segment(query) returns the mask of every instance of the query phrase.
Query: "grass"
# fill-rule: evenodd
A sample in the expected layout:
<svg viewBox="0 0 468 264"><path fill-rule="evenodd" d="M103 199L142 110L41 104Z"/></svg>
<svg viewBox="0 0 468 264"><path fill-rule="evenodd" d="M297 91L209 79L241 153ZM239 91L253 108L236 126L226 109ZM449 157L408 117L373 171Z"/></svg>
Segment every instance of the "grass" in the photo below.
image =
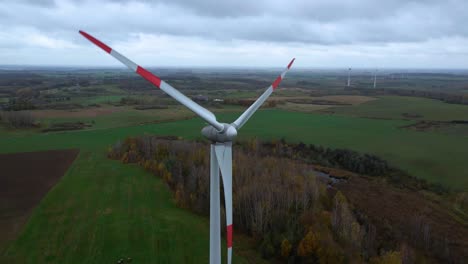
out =
<svg viewBox="0 0 468 264"><path fill-rule="evenodd" d="M172 195L162 180L147 173L135 165L126 165L106 158L106 150L109 145L129 135L138 135L146 133L165 134L169 133L176 134L171 128L160 129L157 124L144 126L44 134L3 134L0 138L0 153L79 147L81 151L78 158L64 177L47 195L33 213L22 233L5 251L0 250L0 262L17 263L114 263L120 258L131 257L134 263L208 263L209 224L207 218L195 215L185 210L176 207L172 199ZM197 127L196 132L204 124L199 120L191 120L190 124ZM246 261L235 254L234 261L244 263ZM177 131L184 131L175 122Z"/></svg>
<svg viewBox="0 0 468 264"><path fill-rule="evenodd" d="M123 98L127 96L123 94L118 95L112 94L108 94L110 95L105 95L85 96L71 96L71 100L63 102L64 103L71 103L84 105L97 104L103 104L116 103L118 102ZM67 96L66 92L64 95Z"/></svg>
<svg viewBox="0 0 468 264"><path fill-rule="evenodd" d="M468 188L468 181L465 162L468 155L468 144L467 137L430 132L419 132L398 128L412 123L404 120L383 120L290 112L279 110L261 110L253 116L240 133L240 138L250 138L254 136L262 138L285 138L292 141L300 141L337 148L348 148L363 152L374 153L389 161L394 165L406 170L413 175L434 182L438 182L450 187L459 188ZM199 118L180 121L120 128L35 135L13 136L1 137L0 144L1 152L77 147L93 148L93 146L105 147L129 135L139 135L144 133L181 136L187 138L201 138L200 130L205 124ZM231 122L237 117L239 113L222 113L218 115L222 121Z"/></svg>
<svg viewBox="0 0 468 264"><path fill-rule="evenodd" d="M122 95L103 95L101 96L95 96L86 98L82 98L82 101L78 101L79 103L88 104L102 104L118 102L124 97L126 96Z"/></svg>
<svg viewBox="0 0 468 264"><path fill-rule="evenodd" d="M43 263L111 263L122 257L132 257L135 263L196 263L207 262L208 252L208 219L194 215L175 206L170 193L161 180L144 172L141 168L109 160L104 156L108 146L128 136L145 134L176 135L188 138L200 138L200 130L206 123L196 118L181 121L125 127L43 134L16 134L0 132L0 149L2 153L51 149L80 148L81 154L64 177L44 199L35 211L18 239L12 243L3 256L8 262ZM466 163L468 155L468 142L465 137L426 132L417 132L398 128L411 122L402 120L384 120L290 112L279 110L260 110L240 132L240 140L256 136L262 138L285 138L292 141L299 141L333 147L342 147L376 154L415 176L458 189L468 190ZM219 120L233 122L239 113L219 113ZM237 258L236 263L244 260Z"/></svg>
<svg viewBox="0 0 468 264"><path fill-rule="evenodd" d="M468 120L468 105L450 104L437 100L414 97L392 96L384 96L379 98L379 100L370 101L356 106L338 107L330 109L341 115L365 117L391 119L404 119L403 113L416 114L422 116L415 119L443 121L458 120Z"/></svg>
<svg viewBox="0 0 468 264"><path fill-rule="evenodd" d="M35 211L27 226L19 238L6 252L6 257L16 262L35 263L114 263L121 258L131 257L135 263L206 263L208 259L208 220L176 207L167 188L163 182L134 165L124 165L117 161L108 161L102 153L84 151L63 179L46 197Z"/></svg>
<svg viewBox="0 0 468 264"><path fill-rule="evenodd" d="M56 123L69 122L79 122L92 123L94 125L88 129L103 129L120 127L137 126L143 123L154 122L158 122L188 118L193 117L193 113L186 109L178 106L171 106L170 108L166 109L135 110L130 107L126 107L121 111L113 113L91 117L78 117L70 118L72 117L56 118L44 118L40 120L44 123L44 125Z"/></svg>
<svg viewBox="0 0 468 264"><path fill-rule="evenodd" d="M253 116L252 120L248 123L240 134L242 138L254 135L264 138L276 138L283 137L292 141L299 141L338 148L348 148L362 152L373 153L387 160L392 164L405 170L414 176L457 189L468 190L468 176L466 168L466 159L468 155L468 136L449 135L440 133L419 132L398 128L412 122L401 120L383 120L347 117L343 116L323 115L287 112L283 111L273 110L271 111L262 111Z"/></svg>

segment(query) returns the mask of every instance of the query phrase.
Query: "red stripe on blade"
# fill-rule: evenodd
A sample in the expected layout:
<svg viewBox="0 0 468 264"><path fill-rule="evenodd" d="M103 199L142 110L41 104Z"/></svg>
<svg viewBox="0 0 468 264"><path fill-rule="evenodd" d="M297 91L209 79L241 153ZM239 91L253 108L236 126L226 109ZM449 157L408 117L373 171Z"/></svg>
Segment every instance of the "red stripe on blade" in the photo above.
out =
<svg viewBox="0 0 468 264"><path fill-rule="evenodd" d="M231 225L227 226L227 247L230 248L232 247L232 241L233 227L234 226Z"/></svg>
<svg viewBox="0 0 468 264"><path fill-rule="evenodd" d="M272 85L273 89L273 90L277 88L280 83L282 79L281 80L281 76L278 76L275 81L274 81Z"/></svg>
<svg viewBox="0 0 468 264"><path fill-rule="evenodd" d="M85 32L80 30L79 33L81 34L93 43L108 53L110 53L112 49L108 46L92 36Z"/></svg>
<svg viewBox="0 0 468 264"><path fill-rule="evenodd" d="M295 59L294 57L288 65L287 68L290 69L290 68L295 60Z"/></svg>
<svg viewBox="0 0 468 264"><path fill-rule="evenodd" d="M160 78L151 73L145 69L139 66L138 66L136 72L147 80L155 85L159 88L160 88L161 80Z"/></svg>

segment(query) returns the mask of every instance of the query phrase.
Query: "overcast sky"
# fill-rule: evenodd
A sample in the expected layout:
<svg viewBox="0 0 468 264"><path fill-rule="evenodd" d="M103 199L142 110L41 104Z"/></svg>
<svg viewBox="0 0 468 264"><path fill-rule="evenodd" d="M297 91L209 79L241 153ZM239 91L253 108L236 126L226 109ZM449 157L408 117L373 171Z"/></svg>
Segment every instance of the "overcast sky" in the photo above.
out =
<svg viewBox="0 0 468 264"><path fill-rule="evenodd" d="M296 66L304 67L429 68L468 68L468 0L298 0L281 1L271 0L191 0L109 0L103 1L55 0L0 0L0 64L29 65L61 65L120 66L118 62L98 49L77 32L81 29L93 35L121 53L143 66L203 66L284 67L292 57L297 57Z"/></svg>

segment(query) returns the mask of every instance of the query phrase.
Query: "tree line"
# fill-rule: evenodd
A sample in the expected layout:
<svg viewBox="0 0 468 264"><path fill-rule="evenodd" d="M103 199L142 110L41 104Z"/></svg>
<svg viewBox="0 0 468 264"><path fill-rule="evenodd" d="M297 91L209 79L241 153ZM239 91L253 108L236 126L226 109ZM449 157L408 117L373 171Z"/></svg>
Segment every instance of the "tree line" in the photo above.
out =
<svg viewBox="0 0 468 264"><path fill-rule="evenodd" d="M385 178L394 185L414 190L427 190L442 194L446 193L450 190L440 184L434 183L430 183L423 179L419 179L396 167L392 166L386 161L375 155L366 153L360 153L352 150L340 148L334 149L313 144L295 143L288 143L284 138L279 140L273 140L269 142L263 142L256 139L251 140L250 143L238 143L245 148L247 144L251 144L255 151L259 156L269 155L273 155L285 158L290 158L302 161L311 164L316 164L331 168L341 169L368 176Z"/></svg>
<svg viewBox="0 0 468 264"><path fill-rule="evenodd" d="M234 233L241 232L253 238L259 251L264 258L293 263L399 263L408 258L408 252L415 253L411 246L405 243L403 248L400 240L393 243L380 243L376 234L379 230L365 217L359 215L341 192L330 190L313 172L310 162L316 161L333 166L341 166L372 175L386 174L392 169L386 162L372 155L358 154L348 150L335 150L302 144L288 144L282 140L266 142L252 140L244 142L236 143L233 158L233 185ZM173 137L140 136L135 138L130 137L111 146L107 157L127 163L137 163L153 174L162 178L173 192L176 204L200 214L209 215L209 145L205 142L184 141ZM345 160L357 155L351 162ZM355 165L361 161L363 166Z"/></svg>

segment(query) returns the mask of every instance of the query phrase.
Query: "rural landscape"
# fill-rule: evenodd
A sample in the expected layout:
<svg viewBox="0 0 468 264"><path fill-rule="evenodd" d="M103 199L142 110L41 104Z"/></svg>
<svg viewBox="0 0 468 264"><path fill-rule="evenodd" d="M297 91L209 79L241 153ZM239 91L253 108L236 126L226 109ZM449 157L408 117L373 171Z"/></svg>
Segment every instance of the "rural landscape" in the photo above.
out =
<svg viewBox="0 0 468 264"><path fill-rule="evenodd" d="M18 0L0 3L0 264L238 264L242 263L337 264L468 264L468 29L468 1L389 0L385 1L357 0L222 0Z"/></svg>
<svg viewBox="0 0 468 264"><path fill-rule="evenodd" d="M235 231L233 245L235 263L362 263L465 263L468 244L468 170L466 164L468 152L468 72L458 71L435 72L395 70L380 71L373 88L373 70L355 70L352 75L352 85L346 86L348 70L312 70L298 69L290 72L282 84L245 126L233 146L233 199ZM199 133L205 122L135 74L116 68L81 68L11 67L0 70L1 122L0 132L1 196L1 263L151 263L200 263L208 261L209 205L209 142ZM150 69L185 94L217 115L219 120L231 123L257 98L275 77L279 70L207 69L168 69Z"/></svg>

